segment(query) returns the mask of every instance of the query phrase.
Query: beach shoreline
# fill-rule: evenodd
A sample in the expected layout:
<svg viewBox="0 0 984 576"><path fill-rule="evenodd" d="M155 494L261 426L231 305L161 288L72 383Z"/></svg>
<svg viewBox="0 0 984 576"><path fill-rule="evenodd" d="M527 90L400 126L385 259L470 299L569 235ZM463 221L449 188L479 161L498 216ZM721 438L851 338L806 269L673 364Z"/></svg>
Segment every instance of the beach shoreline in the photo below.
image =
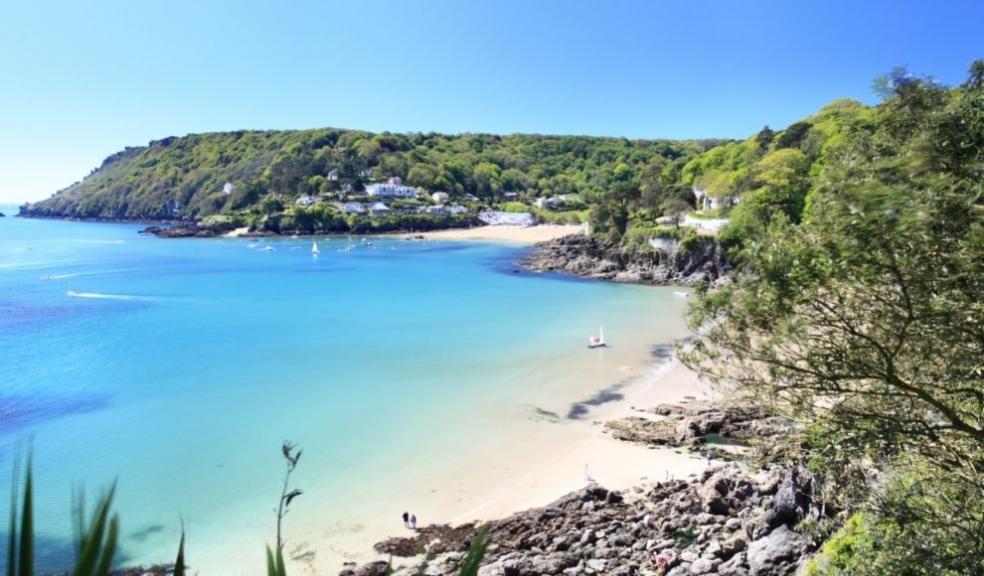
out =
<svg viewBox="0 0 984 576"><path fill-rule="evenodd" d="M509 225L483 226L471 228L460 228L426 232L419 234L429 240L457 240L476 241L499 242L521 244L533 244L547 241L574 234L584 234L584 227L576 225L541 224L533 226L521 226Z"/></svg>
<svg viewBox="0 0 984 576"><path fill-rule="evenodd" d="M585 487L592 481L612 490L626 490L650 481L686 477L704 470L708 465L705 459L683 450L670 448L650 448L616 440L605 431L604 422L638 414L640 410L665 402L678 402L692 398L705 399L713 395L711 387L673 357L664 362L646 361L641 374L618 385L620 399L592 408L586 419L550 423L542 422L501 433L507 447L494 453L498 456L477 463L466 458L419 490L411 480L399 495L382 495L381 500L398 498L411 503L421 525L444 524L457 525L501 519L518 512L547 505L565 495ZM325 532L322 539L300 542L292 549L296 567L310 574L334 574L343 568L385 558L373 549L374 544L395 536L407 536L412 533L400 526L397 512L382 523L360 521L358 530L352 530L354 519L339 520L336 527Z"/></svg>

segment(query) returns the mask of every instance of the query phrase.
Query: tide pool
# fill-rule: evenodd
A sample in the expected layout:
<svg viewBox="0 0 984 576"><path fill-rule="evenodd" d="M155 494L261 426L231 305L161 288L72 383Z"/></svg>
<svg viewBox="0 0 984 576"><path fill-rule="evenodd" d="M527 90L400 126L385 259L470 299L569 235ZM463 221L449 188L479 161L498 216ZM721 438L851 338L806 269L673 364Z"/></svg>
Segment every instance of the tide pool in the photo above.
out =
<svg viewBox="0 0 984 576"><path fill-rule="evenodd" d="M121 564L172 562L183 520L189 535L189 563L202 574L262 573L264 545L274 538L274 515L282 474L281 442L288 438L304 450L293 482L305 491L288 520L287 534L322 555L341 521L353 532L381 520L359 516L377 508L364 503L421 483L495 447L490 434L508 434L511 423L548 413L544 426L564 426L574 404L626 378L646 358L652 345L685 335L685 302L670 290L603 283L518 272L516 263L525 248L506 245L355 237L319 238L320 256L311 256L312 238L166 240L138 235L139 225L64 222L0 218L0 504L5 519L12 457L17 445L33 444L40 568L62 569L71 558L71 493L81 485L91 495L117 481L116 508L122 519ZM584 341L602 325L612 348L587 351Z"/></svg>

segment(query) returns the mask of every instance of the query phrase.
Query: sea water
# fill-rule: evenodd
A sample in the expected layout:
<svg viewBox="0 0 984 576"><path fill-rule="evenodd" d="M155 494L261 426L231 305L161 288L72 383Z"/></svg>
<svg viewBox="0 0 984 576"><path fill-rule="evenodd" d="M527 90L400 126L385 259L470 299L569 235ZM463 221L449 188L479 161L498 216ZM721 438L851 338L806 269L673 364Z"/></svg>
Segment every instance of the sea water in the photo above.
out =
<svg viewBox="0 0 984 576"><path fill-rule="evenodd" d="M305 491L288 520L292 534L318 550L344 516L358 531L368 503L480 455L491 432L508 435L511 419L544 416L548 426L585 416L595 402L577 403L625 377L627 365L641 361L649 346L684 335L685 302L670 290L597 282L523 272L516 265L526 248L504 244L383 238L161 239L138 234L140 225L52 221L8 217L0 219L0 479L10 478L15 453L33 453L39 568L63 569L72 559L71 496L81 487L92 497L116 482L115 508L122 521L119 564L172 562L182 526L188 531L193 566L203 574L262 573L264 544L271 542L283 468L279 445L288 438L304 451L293 481ZM603 325L611 349L588 351L584 342ZM10 486L0 480L0 512L5 520Z"/></svg>

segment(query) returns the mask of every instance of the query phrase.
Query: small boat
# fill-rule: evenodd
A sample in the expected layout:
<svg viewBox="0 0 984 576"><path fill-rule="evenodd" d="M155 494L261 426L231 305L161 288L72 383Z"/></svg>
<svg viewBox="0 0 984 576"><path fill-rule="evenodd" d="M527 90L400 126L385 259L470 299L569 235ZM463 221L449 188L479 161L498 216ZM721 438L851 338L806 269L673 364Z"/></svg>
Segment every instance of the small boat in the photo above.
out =
<svg viewBox="0 0 984 576"><path fill-rule="evenodd" d="M269 252L277 251L276 250L276 248L272 247L274 246L267 245L262 248L262 251Z"/></svg>
<svg viewBox="0 0 984 576"><path fill-rule="evenodd" d="M319 248L317 242L313 242L312 244L311 251L312 255L316 256L320 253Z"/></svg>
<svg viewBox="0 0 984 576"><path fill-rule="evenodd" d="M604 339L603 328L599 326L599 335L590 337L587 344L587 348L593 348L606 347L607 345Z"/></svg>

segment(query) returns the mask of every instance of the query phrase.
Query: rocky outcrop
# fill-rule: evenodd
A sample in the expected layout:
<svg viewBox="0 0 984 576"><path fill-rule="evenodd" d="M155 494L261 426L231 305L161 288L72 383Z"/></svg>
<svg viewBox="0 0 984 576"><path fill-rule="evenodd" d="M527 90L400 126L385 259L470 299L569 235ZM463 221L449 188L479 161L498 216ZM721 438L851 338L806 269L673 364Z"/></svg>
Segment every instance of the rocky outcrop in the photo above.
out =
<svg viewBox="0 0 984 576"><path fill-rule="evenodd" d="M663 481L622 494L592 484L545 507L526 511L484 525L491 543L480 572L481 576L583 575L600 574L626 576L649 573L670 576L713 574L740 576L782 576L794 574L802 562L817 548L814 541L794 528L804 517L821 515L822 506L813 499L812 478L805 470L772 468L751 475L732 463L708 468L704 473L686 480ZM479 526L471 524L454 528L445 526L425 529L413 537L391 539L376 546L378 551L395 556L416 556L394 572L399 575L417 574L425 552L429 555L426 574L433 576L454 575ZM343 569L343 576L358 576L382 573L385 562Z"/></svg>
<svg viewBox="0 0 984 576"><path fill-rule="evenodd" d="M232 230L235 226L205 226L195 223L180 223L168 226L162 226L154 225L146 227L139 232L142 234L151 234L158 237L165 238L204 238L220 236Z"/></svg>
<svg viewBox="0 0 984 576"><path fill-rule="evenodd" d="M754 438L767 438L788 433L793 425L790 421L770 415L759 407L744 405L722 406L696 402L678 404L662 404L641 413L646 416L634 416L606 422L605 428L616 439L653 446L692 446L706 442L710 434L738 441L745 441Z"/></svg>
<svg viewBox="0 0 984 576"><path fill-rule="evenodd" d="M705 282L713 282L723 278L728 270L728 265L721 248L712 237L700 237L683 245L674 243L672 248L662 249L652 247L645 250L629 248L588 235L573 235L537 244L533 253L526 257L522 263L531 270L558 272L591 278L623 282L662 285L693 285Z"/></svg>

